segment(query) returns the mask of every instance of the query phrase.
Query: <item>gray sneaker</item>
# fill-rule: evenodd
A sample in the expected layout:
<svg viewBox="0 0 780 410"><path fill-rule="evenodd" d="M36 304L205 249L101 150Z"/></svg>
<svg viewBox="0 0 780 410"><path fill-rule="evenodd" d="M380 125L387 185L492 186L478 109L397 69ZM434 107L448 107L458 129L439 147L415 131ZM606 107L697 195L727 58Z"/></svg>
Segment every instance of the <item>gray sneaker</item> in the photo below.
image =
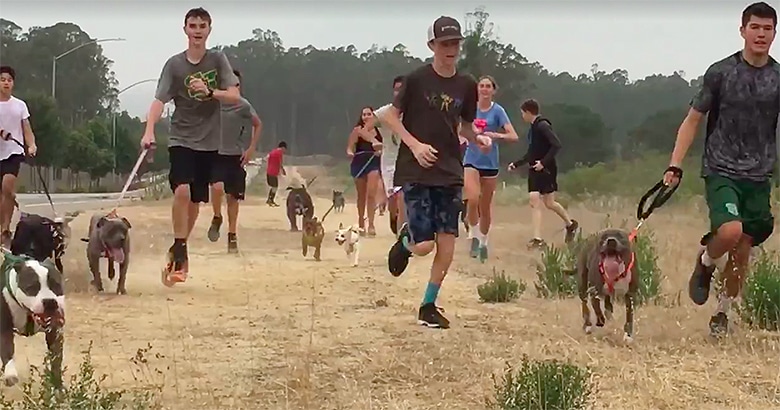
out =
<svg viewBox="0 0 780 410"><path fill-rule="evenodd" d="M479 256L480 248L480 242L478 238L473 238L471 239L470 248L470 257L472 258L476 258Z"/></svg>
<svg viewBox="0 0 780 410"><path fill-rule="evenodd" d="M480 246L479 249L479 258L480 262L485 263L488 257L488 249L486 245L484 246Z"/></svg>

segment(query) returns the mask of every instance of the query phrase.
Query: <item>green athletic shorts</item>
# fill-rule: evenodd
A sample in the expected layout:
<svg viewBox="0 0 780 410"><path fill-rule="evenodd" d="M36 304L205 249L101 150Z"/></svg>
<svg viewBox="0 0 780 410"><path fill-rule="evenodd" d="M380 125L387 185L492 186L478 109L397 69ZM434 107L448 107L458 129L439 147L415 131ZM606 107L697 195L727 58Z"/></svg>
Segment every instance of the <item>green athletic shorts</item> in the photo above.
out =
<svg viewBox="0 0 780 410"><path fill-rule="evenodd" d="M723 224L733 221L741 221L743 233L751 237L753 241L753 246L757 246L766 241L773 232L774 220L771 210L770 200L771 196L771 180L758 182L746 180L737 180L718 175L705 176L706 202L708 206L711 229L713 233Z"/></svg>

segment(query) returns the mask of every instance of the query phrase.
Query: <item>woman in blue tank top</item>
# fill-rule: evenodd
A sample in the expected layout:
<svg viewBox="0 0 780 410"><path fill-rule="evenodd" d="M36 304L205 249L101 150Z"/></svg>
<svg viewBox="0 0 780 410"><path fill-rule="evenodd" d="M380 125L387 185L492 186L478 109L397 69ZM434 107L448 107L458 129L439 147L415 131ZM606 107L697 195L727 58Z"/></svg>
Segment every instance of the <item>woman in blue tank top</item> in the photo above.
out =
<svg viewBox="0 0 780 410"><path fill-rule="evenodd" d="M479 257L483 263L488 257L487 240L492 218L492 202L499 172L499 146L494 141L517 141L518 137L512 125L504 108L493 100L497 87L495 80L490 76L482 76L478 83L478 106L476 116L477 120L482 120L485 128L480 131L494 140L491 150L487 153L483 153L475 144L469 143L464 156L464 191L463 195L466 203L466 221L469 227L470 256L474 258Z"/></svg>
<svg viewBox="0 0 780 410"><path fill-rule="evenodd" d="M376 206L376 196L380 188L381 178L379 173L382 136L375 127L366 128L366 121L373 117L373 107L364 107L361 112L361 116L349 137L347 149L347 154L351 159L350 172L355 184L357 194L358 224L361 229L361 236L365 230L365 223L368 219L368 236L376 236L374 221Z"/></svg>

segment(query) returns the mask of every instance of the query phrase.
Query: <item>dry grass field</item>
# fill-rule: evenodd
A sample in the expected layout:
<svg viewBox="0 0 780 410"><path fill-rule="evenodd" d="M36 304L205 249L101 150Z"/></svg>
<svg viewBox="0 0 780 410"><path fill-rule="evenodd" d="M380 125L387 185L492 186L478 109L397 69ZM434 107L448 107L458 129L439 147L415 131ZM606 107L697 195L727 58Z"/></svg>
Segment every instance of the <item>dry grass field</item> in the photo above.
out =
<svg viewBox="0 0 780 410"><path fill-rule="evenodd" d="M645 226L655 231L660 266L664 274L662 303L637 310L637 334L631 347L622 343L623 310L617 307L615 319L589 336L582 333L578 301L537 299L532 286L539 253L525 250L531 233L529 209L524 205L500 205L495 211L495 225L491 234L491 257L485 265L468 258L465 235L459 240L457 256L438 300L453 324L450 330L430 330L416 325L416 312L423 294L431 257L413 259L405 275L394 279L386 270L386 253L393 240L385 217L379 220L377 238L363 238L360 266L353 269L332 236L337 225L357 220L352 199L343 214L330 214L325 222L327 233L321 263L300 254L300 234L289 232L283 208L267 208L261 195L249 199L242 208L239 235L240 255L227 255L224 235L218 244L205 239L211 210L204 206L190 245L191 279L169 290L159 283L163 253L171 241L168 201L144 203L119 210L132 222L133 251L126 296L111 295L115 284L107 284L107 294L97 295L90 291L83 242L73 241L65 262L68 280L66 363L75 368L91 341L96 371L107 374L107 386L129 388L154 387L161 390L160 401L165 409L332 409L477 410L493 393L493 375L500 375L507 363L516 363L524 354L536 359L561 358L592 368L596 389L594 409L729 409L756 410L780 408L780 338L775 334L750 330L738 323L731 337L714 344L707 337L707 324L715 302L696 308L685 293L698 239L706 226L704 210L692 205L660 209ZM505 304L480 304L475 290L496 269L527 283L529 290L517 301ZM615 200L604 209L574 204L569 209L587 233L601 227L608 213L612 221L632 220L633 206ZM44 338L16 339L19 368L42 362ZM334 183L315 167L300 167L304 176L318 175L316 212L319 216L331 205L327 194ZM544 234L549 242L563 243L563 228L551 213L546 213ZM139 349L148 349L148 363L140 367L130 362ZM89 214L75 220L74 235L85 235ZM9 396L19 395L18 390L2 387Z"/></svg>

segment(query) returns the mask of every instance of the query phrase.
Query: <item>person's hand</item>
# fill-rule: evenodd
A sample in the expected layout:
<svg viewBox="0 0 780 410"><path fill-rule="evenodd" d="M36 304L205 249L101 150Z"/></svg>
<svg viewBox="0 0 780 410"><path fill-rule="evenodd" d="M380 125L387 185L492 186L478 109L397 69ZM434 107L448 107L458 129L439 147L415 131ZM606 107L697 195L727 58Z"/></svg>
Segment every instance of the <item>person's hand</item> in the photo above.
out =
<svg viewBox="0 0 780 410"><path fill-rule="evenodd" d="M140 145L142 149L151 149L155 143L155 136L153 132L146 132L143 136L140 142Z"/></svg>
<svg viewBox="0 0 780 410"><path fill-rule="evenodd" d="M438 151L430 145L423 143L419 142L410 147L410 149L418 163L424 168L429 168L433 166L437 159L436 155Z"/></svg>
<svg viewBox="0 0 780 410"><path fill-rule="evenodd" d="M480 150L484 153L488 153L490 150L492 146L492 140L490 137L481 134L476 136L475 141Z"/></svg>
<svg viewBox="0 0 780 410"><path fill-rule="evenodd" d="M533 169L538 172L542 171L544 168L543 163L542 165L541 161L535 161L535 162L532 166Z"/></svg>
<svg viewBox="0 0 780 410"><path fill-rule="evenodd" d="M503 139L503 135L499 133L495 132L486 132L483 134L493 139L499 139L497 140Z"/></svg>
<svg viewBox="0 0 780 410"><path fill-rule="evenodd" d="M354 158L355 154L352 150L348 150L347 149L346 154L350 159Z"/></svg>
<svg viewBox="0 0 780 410"><path fill-rule="evenodd" d="M30 157L35 157L37 153L37 148L36 144L33 143L27 147L27 155Z"/></svg>
<svg viewBox="0 0 780 410"><path fill-rule="evenodd" d="M665 185L671 187L675 186L680 183L682 175L682 169L674 165L670 165L665 172L663 177L663 181Z"/></svg>
<svg viewBox="0 0 780 410"><path fill-rule="evenodd" d="M381 142L377 141L376 141L372 143L372 147L374 151L374 155L376 156L380 156L382 153L383 145Z"/></svg>
<svg viewBox="0 0 780 410"><path fill-rule="evenodd" d="M242 153L241 158L241 167L245 167L254 156L255 154L255 148L254 146L250 146Z"/></svg>
<svg viewBox="0 0 780 410"><path fill-rule="evenodd" d="M510 162L507 167L507 171L510 172L511 172L516 169L515 163L514 162Z"/></svg>
<svg viewBox="0 0 780 410"><path fill-rule="evenodd" d="M202 79L198 78L195 78L190 81L188 85L189 89L196 93L206 95L209 93L209 89L206 83Z"/></svg>

